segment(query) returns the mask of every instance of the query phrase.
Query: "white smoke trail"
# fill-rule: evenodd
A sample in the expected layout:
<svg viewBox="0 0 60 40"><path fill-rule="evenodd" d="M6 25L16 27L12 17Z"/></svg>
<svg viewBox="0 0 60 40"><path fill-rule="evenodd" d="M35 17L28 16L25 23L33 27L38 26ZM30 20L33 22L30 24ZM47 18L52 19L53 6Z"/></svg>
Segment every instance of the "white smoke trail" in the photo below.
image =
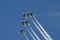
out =
<svg viewBox="0 0 60 40"><path fill-rule="evenodd" d="M50 36L49 34L48 36L48 34L41 25L35 17L34 18L34 19L39 26L47 37L48 37L49 40L53 40Z"/></svg>
<svg viewBox="0 0 60 40"><path fill-rule="evenodd" d="M33 39L33 40L37 40L35 38L29 30L27 27L27 30Z"/></svg>
<svg viewBox="0 0 60 40"><path fill-rule="evenodd" d="M29 27L30 29L37 39L37 40L41 40L40 39L30 26Z"/></svg>
<svg viewBox="0 0 60 40"><path fill-rule="evenodd" d="M30 40L25 36L23 36L27 39L25 40Z"/></svg>
<svg viewBox="0 0 60 40"><path fill-rule="evenodd" d="M41 28L40 30L38 26L34 21L33 19L32 21L35 25L36 27L45 39L45 40L49 40L47 38L41 30Z"/></svg>

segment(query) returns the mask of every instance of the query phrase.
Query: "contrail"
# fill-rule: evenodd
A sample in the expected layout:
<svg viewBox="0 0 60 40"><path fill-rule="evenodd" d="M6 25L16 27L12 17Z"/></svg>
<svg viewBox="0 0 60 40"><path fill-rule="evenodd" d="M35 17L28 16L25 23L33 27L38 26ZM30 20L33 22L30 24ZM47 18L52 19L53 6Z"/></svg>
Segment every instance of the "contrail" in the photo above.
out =
<svg viewBox="0 0 60 40"><path fill-rule="evenodd" d="M37 40L41 40L40 39L30 26L29 27L30 29L37 39Z"/></svg>
<svg viewBox="0 0 60 40"><path fill-rule="evenodd" d="M38 26L34 21L33 19L32 21L36 27L45 39L45 40L49 40L47 38L41 30L41 28L40 30Z"/></svg>
<svg viewBox="0 0 60 40"><path fill-rule="evenodd" d="M39 27L44 33L49 40L53 40L50 36L49 34L48 36L48 34L41 25L35 17L34 15L34 19L39 26Z"/></svg>
<svg viewBox="0 0 60 40"><path fill-rule="evenodd" d="M25 40L30 40L25 36L23 36L27 39Z"/></svg>
<svg viewBox="0 0 60 40"><path fill-rule="evenodd" d="M27 30L33 39L33 40L37 40L36 39L33 35L29 30L27 27Z"/></svg>

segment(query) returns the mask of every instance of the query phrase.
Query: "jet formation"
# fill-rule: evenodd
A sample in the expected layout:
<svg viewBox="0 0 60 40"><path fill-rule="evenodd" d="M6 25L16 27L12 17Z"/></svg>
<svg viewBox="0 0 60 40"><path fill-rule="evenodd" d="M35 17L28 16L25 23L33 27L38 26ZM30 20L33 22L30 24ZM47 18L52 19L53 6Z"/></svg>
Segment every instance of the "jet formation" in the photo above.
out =
<svg viewBox="0 0 60 40"><path fill-rule="evenodd" d="M36 18L34 14L34 12L27 12L23 14L24 21L21 22L21 24L27 28L27 30L31 36L33 40L41 40L39 37L31 27L30 25L31 25L27 19L30 18L33 23L36 27L37 29L41 34L45 40L53 40L51 37L41 25ZM25 34L26 34L23 29L19 30L21 31L21 34L25 35L26 40L30 40L29 39ZM30 30L31 30L31 31L30 32Z"/></svg>
<svg viewBox="0 0 60 40"><path fill-rule="evenodd" d="M30 18L34 16L33 12L28 13L28 11L25 15L24 13L23 16L25 19Z"/></svg>

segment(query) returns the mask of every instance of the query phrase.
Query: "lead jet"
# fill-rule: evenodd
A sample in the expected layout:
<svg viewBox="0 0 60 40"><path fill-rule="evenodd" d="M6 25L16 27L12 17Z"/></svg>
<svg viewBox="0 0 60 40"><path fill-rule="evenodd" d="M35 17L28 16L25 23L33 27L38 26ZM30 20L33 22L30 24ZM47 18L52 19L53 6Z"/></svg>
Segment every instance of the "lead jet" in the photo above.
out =
<svg viewBox="0 0 60 40"><path fill-rule="evenodd" d="M23 26L29 26L30 24L29 25L28 21L23 21L21 22Z"/></svg>
<svg viewBox="0 0 60 40"><path fill-rule="evenodd" d="M25 35L26 34L22 28L21 31L20 29L21 34Z"/></svg>

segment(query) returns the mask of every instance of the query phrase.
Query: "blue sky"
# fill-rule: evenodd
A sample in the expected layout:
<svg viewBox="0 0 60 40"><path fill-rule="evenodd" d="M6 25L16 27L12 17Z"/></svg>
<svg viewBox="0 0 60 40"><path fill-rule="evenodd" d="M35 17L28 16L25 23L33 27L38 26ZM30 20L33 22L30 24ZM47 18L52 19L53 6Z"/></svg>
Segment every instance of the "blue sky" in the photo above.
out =
<svg viewBox="0 0 60 40"><path fill-rule="evenodd" d="M60 0L0 0L0 40L26 40L23 35L22 36L19 30L21 28L23 28L20 22L22 19L23 21L22 13L26 11L33 10L35 13L36 17L43 27L44 27L54 40L60 40ZM42 40L44 40L40 34L37 33L39 33L37 30L36 32ZM34 26L32 28L34 29L35 28L36 30L35 26L32 25L30 26ZM29 36L30 40L31 40L31 36L30 38L29 34L26 35ZM26 30L25 30L26 32L28 31ZM25 28L24 27L24 29L25 29Z"/></svg>

